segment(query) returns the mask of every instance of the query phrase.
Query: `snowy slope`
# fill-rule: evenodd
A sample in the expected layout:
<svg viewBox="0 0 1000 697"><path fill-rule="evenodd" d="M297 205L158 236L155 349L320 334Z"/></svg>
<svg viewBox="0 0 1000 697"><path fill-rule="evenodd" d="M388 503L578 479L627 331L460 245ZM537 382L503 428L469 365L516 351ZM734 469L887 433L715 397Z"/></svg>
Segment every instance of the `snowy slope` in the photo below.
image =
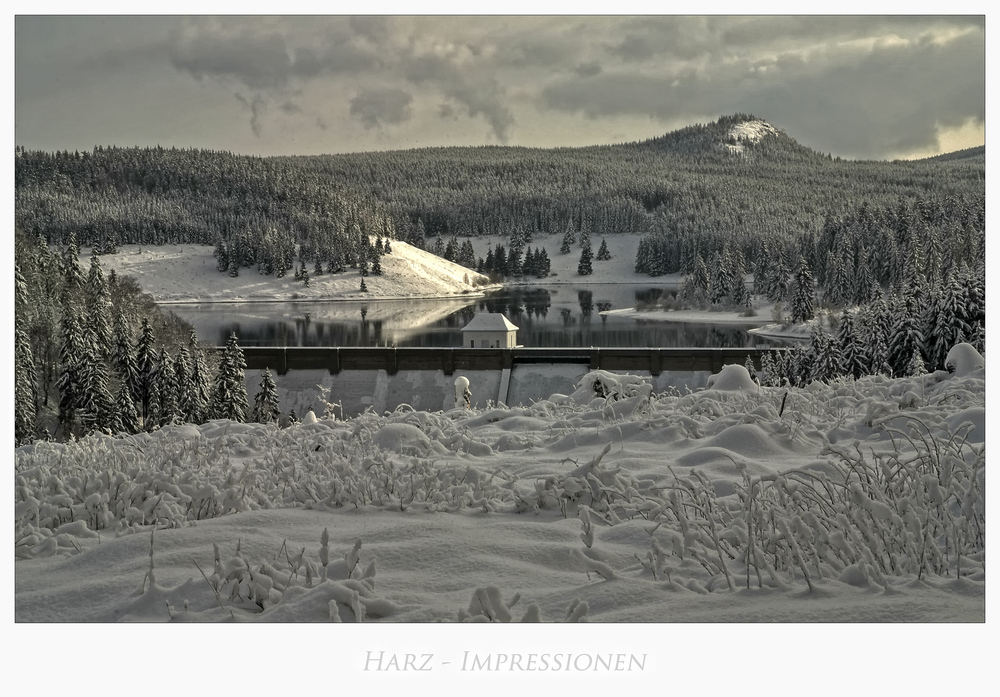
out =
<svg viewBox="0 0 1000 697"><path fill-rule="evenodd" d="M104 256L101 260L106 270L135 277L143 290L160 303L183 302L232 302L310 300L369 300L423 297L476 296L489 289L488 281L484 276L400 241L391 241L392 253L382 258L383 275L365 277L368 293L360 292L360 273L352 268L338 274L311 275L309 288L296 281L291 274L281 278L259 274L255 268L242 269L239 276L234 278L217 270L212 247L200 245L172 245L159 247L135 245L123 245L117 254Z"/></svg>

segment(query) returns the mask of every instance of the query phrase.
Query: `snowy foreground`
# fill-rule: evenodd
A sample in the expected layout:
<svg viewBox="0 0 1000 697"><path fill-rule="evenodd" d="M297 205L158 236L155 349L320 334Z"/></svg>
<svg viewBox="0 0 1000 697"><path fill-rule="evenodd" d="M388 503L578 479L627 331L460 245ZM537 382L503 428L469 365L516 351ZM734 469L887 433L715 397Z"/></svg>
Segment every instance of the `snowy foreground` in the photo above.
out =
<svg viewBox="0 0 1000 697"><path fill-rule="evenodd" d="M523 622L982 622L985 618L985 371L977 354L959 346L957 370L908 379L867 378L799 389L756 388L742 366L728 366L699 393L654 395L644 378L596 372L582 378L574 395L555 395L528 408L367 414L346 421L314 420L284 429L224 421L169 427L152 434L30 446L16 452L14 613L16 622L168 621L199 622Z"/></svg>

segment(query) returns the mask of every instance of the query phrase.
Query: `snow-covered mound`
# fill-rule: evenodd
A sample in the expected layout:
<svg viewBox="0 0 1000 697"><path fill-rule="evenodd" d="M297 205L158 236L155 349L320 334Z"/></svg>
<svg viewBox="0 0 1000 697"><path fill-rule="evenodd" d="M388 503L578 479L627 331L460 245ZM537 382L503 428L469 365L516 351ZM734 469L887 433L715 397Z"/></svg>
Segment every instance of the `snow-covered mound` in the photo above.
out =
<svg viewBox="0 0 1000 697"><path fill-rule="evenodd" d="M706 389L715 391L738 392L749 394L756 393L759 389L746 368L740 365L725 365L719 373L711 375L708 379Z"/></svg>
<svg viewBox="0 0 1000 697"><path fill-rule="evenodd" d="M985 359L973 346L967 343L960 343L950 349L947 355L945 363L946 368L958 377L985 375Z"/></svg>
<svg viewBox="0 0 1000 697"><path fill-rule="evenodd" d="M903 379L875 377L790 388L747 388L749 376L741 366L726 368L707 390L653 394L647 378L593 371L579 381L577 391L522 407L373 413L346 420L321 419L284 428L222 421L168 428L127 438L93 437L70 443L39 443L16 450L14 516L16 621L577 621L983 621L985 614L985 377L964 348L956 353L956 370Z"/></svg>
<svg viewBox="0 0 1000 697"><path fill-rule="evenodd" d="M189 244L157 246L123 245L117 254L102 256L102 264L110 271L135 277L142 289L160 303L181 302L226 302L312 300L367 300L478 295L491 287L488 277L400 241L392 240L390 253L381 258L383 273L379 276L368 275L365 279L367 293L360 290L359 270L350 269L334 274L311 275L309 286L297 281L290 275L280 278L273 275L262 275L254 268L244 268L236 278L218 271L211 246Z"/></svg>

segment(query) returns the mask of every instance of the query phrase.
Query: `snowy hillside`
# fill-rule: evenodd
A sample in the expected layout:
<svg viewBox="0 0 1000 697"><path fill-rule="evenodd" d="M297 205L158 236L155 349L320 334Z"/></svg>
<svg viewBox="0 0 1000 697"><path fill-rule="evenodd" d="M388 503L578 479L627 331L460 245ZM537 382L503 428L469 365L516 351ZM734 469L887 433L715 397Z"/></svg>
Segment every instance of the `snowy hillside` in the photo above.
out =
<svg viewBox="0 0 1000 697"><path fill-rule="evenodd" d="M570 621L613 622L982 622L985 617L985 370L979 356L965 345L955 350L955 371L896 380L878 377L813 384L804 389L757 388L742 366L728 366L699 392L652 394L648 379L597 372L585 375L572 395L554 395L527 408L370 413L345 421L308 418L286 429L225 421L171 427L122 439L95 436L69 444L42 443L16 450L14 619L20 622L83 621L295 622Z"/></svg>
<svg viewBox="0 0 1000 697"><path fill-rule="evenodd" d="M392 253L381 258L383 273L380 277L369 274L365 279L367 292L360 292L361 277L355 268L336 274L312 275L308 288L289 275L282 278L258 273L255 268L244 268L236 278L217 270L212 247L188 244L163 246L123 245L117 254L102 256L101 260L107 271L135 277L142 289L160 303L183 302L225 302L309 300L371 300L427 297L470 296L479 295L490 288L487 277L400 241L391 241Z"/></svg>

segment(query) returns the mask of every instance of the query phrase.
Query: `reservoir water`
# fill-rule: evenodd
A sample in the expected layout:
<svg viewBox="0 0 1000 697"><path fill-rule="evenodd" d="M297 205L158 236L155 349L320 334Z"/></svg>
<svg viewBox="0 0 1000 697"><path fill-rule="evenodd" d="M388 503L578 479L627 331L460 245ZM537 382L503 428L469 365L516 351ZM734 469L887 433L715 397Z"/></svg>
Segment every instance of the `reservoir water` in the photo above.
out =
<svg viewBox="0 0 1000 697"><path fill-rule="evenodd" d="M170 306L170 310L193 325L200 341L223 346L232 331L237 334L241 346L384 346L445 347L462 345L461 330L478 311L503 312L518 328L518 343L527 347L742 347L768 344L745 331L749 326L664 322L598 314L604 310L630 308L676 293L672 287L601 284L584 286L515 286L486 297L378 301L196 304Z"/></svg>

